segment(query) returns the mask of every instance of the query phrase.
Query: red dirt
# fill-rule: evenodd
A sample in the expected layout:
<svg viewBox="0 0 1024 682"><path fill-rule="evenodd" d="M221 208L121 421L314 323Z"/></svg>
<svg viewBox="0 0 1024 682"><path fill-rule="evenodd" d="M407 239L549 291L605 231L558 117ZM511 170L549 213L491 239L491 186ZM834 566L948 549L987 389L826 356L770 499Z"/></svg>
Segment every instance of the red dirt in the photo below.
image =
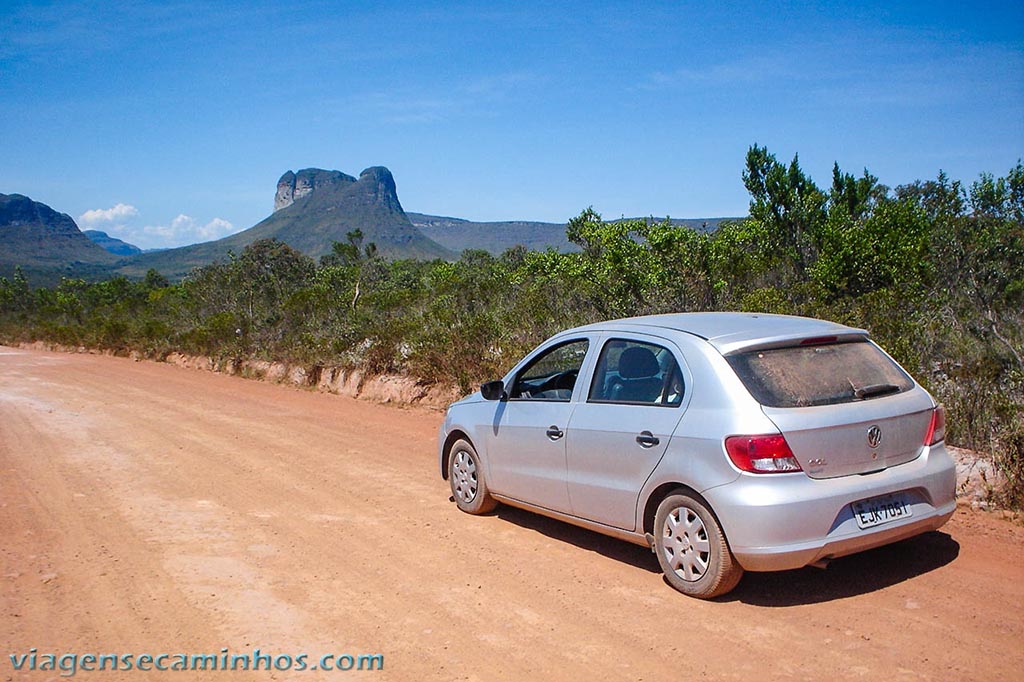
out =
<svg viewBox="0 0 1024 682"><path fill-rule="evenodd" d="M120 358L0 348L0 642L0 679L60 679L56 673L14 671L9 654L39 653L229 652L383 653L384 672L362 674L380 679L730 679L1019 680L1024 670L1024 527L965 507L939 532L834 562L829 568L747 575L737 590L718 603L687 599L664 584L653 555L638 547L509 508L481 518L458 513L436 469L435 438L442 414L424 409L402 409L233 377ZM276 672L178 674L177 679L321 679L344 674ZM153 674L78 672L99 679L151 679Z"/></svg>

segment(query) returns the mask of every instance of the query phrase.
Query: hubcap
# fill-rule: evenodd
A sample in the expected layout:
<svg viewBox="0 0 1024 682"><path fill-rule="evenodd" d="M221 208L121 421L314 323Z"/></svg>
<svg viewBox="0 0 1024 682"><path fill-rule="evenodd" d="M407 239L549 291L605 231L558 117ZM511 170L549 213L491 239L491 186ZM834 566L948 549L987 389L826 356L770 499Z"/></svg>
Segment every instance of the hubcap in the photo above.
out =
<svg viewBox="0 0 1024 682"><path fill-rule="evenodd" d="M662 550L664 559L678 577L689 582L697 581L707 573L711 551L706 528L696 512L686 507L678 507L670 512L666 518L662 530Z"/></svg>
<svg viewBox="0 0 1024 682"><path fill-rule="evenodd" d="M454 494L464 503L471 503L476 496L478 487L476 466L471 456L465 450L459 450L453 459L451 477Z"/></svg>

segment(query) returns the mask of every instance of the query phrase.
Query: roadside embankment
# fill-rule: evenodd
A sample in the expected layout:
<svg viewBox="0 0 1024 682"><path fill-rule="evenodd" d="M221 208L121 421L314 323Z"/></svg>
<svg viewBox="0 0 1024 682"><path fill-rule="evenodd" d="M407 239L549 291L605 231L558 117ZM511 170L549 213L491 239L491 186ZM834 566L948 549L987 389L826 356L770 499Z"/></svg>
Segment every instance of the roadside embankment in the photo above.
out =
<svg viewBox="0 0 1024 682"><path fill-rule="evenodd" d="M147 360L166 363L189 369L217 372L280 384L288 384L373 402L403 405L417 405L441 409L460 397L457 386L437 383L429 383L415 377L396 374L369 374L356 369L316 364L307 365L277 361L237 358L218 358L185 354L177 352L149 355L134 350L98 349L37 341L18 344L19 348L123 357L139 361Z"/></svg>

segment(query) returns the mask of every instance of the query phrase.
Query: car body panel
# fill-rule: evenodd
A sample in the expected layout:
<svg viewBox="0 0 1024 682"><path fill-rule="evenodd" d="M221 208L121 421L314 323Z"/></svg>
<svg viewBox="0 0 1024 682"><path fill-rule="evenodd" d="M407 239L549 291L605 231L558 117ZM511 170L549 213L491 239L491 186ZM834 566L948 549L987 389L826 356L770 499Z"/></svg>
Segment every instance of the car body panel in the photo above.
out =
<svg viewBox="0 0 1024 682"><path fill-rule="evenodd" d="M728 529L730 546L738 561L746 570L759 571L799 568L824 558L834 558L887 543L885 538L906 537L939 527L951 516L955 507L955 465L943 444L924 449L916 460L869 475L858 475L818 480L799 473L771 475L741 474L735 482L704 491L703 495L715 509L724 527ZM857 501L897 492L907 492L914 513L909 518L862 530L857 525L850 505Z"/></svg>
<svg viewBox="0 0 1024 682"><path fill-rule="evenodd" d="M634 530L636 523L636 507L640 490L663 456L682 413L679 409L647 406L581 403L574 412L567 436L568 461L566 473L573 514L626 530ZM657 440L657 445L646 447L636 441L643 434Z"/></svg>
<svg viewBox="0 0 1024 682"><path fill-rule="evenodd" d="M916 387L905 393L845 404L798 408L762 408L784 436L807 475L813 478L828 478L868 473L911 461L921 454L924 438L931 420L933 401L923 389ZM872 446L869 436L874 427L881 441Z"/></svg>
<svg viewBox="0 0 1024 682"><path fill-rule="evenodd" d="M867 336L867 331L823 320L795 316L752 313L731 313L699 312L656 315L623 319L582 327L583 331L591 329L646 331L650 333L684 331L705 340L724 355L743 349L772 347L792 340L821 337L858 338ZM764 323L770 322L770 331Z"/></svg>
<svg viewBox="0 0 1024 682"><path fill-rule="evenodd" d="M571 512L566 477L566 437L551 440L546 434L547 429L553 426L565 431L576 404L569 402L501 401L494 405L493 428L483 433L481 442L490 463L490 484L493 489L511 497L559 511Z"/></svg>

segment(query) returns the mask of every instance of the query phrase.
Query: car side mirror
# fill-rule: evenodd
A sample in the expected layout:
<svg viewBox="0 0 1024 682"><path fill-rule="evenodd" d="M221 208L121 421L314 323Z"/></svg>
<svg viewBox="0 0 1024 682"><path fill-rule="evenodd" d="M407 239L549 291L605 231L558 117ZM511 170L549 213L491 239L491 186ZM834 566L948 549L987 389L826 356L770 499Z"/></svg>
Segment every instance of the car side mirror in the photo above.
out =
<svg viewBox="0 0 1024 682"><path fill-rule="evenodd" d="M487 400L504 400L508 398L504 387L503 381L498 380L482 383L480 390L483 397Z"/></svg>

